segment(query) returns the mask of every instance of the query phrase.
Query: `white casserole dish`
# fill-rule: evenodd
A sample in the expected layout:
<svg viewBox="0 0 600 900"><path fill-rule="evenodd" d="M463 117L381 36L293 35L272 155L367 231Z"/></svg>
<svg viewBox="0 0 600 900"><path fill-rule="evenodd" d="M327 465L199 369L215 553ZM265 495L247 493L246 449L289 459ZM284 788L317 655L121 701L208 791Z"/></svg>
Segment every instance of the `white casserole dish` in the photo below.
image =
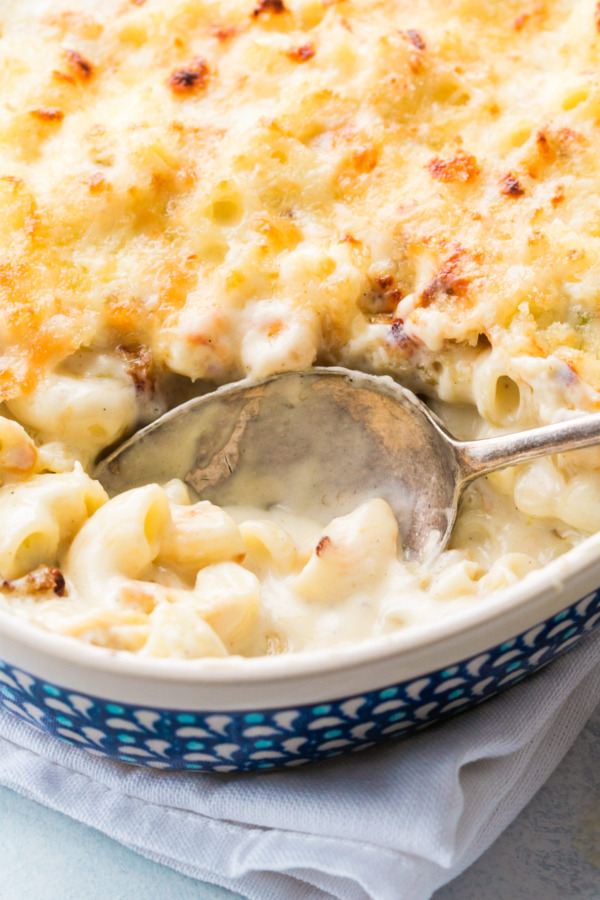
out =
<svg viewBox="0 0 600 900"><path fill-rule="evenodd" d="M201 769L225 772L296 765L315 759L361 749L388 738L406 734L453 715L514 684L569 648L600 624L600 535L596 535L543 569L481 604L440 622L349 647L272 658L184 660L141 659L127 653L97 648L45 632L0 610L0 701L4 708L45 731L97 755L161 769Z"/></svg>

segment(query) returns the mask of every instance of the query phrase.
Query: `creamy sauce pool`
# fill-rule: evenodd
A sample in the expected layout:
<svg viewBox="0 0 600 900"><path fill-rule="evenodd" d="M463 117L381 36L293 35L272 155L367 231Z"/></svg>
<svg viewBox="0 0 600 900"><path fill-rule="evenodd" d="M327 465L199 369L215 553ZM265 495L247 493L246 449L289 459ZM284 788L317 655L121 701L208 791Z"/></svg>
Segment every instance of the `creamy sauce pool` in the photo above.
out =
<svg viewBox="0 0 600 900"><path fill-rule="evenodd" d="M337 646L436 621L466 607L485 602L490 594L517 582L583 540L583 534L551 515L541 517L527 514L527 483L532 482L537 496L537 484L547 460L532 470L509 469L480 480L468 489L449 548L430 564L406 561L391 507L381 498L367 499L347 514L331 519L331 506L323 506L318 516L308 516L282 506L228 505L221 508L207 501L193 502L182 481L141 486L107 501L102 488L80 469L41 478L48 497L72 498L59 506L63 517L54 554L64 580L64 591L58 596L48 568L40 570L49 584L33 584L29 574L5 583L0 593L0 604L41 626L98 645L153 656L196 657L234 655L251 656L270 655ZM499 432L466 407L440 405L435 410L458 437L482 437ZM36 482L0 488L0 502L39 521L40 491ZM301 478L292 489L292 499L302 495ZM306 458L308 472L318 461ZM95 510L86 522L87 509Z"/></svg>
<svg viewBox="0 0 600 900"><path fill-rule="evenodd" d="M514 509L511 500L483 482L469 490L449 549L431 566L404 561L389 507L381 500L370 501L349 515L334 520L325 529L316 521L280 507L265 510L249 507L227 507L227 513L250 532L256 522L263 522L289 534L298 554L295 568L287 571L263 556L261 560L251 553L244 565L253 567L261 579L261 606L257 625L241 652L247 656L321 648L359 641L371 636L393 632L404 627L428 623L484 600L489 594L511 584L563 553L566 540L571 547L582 538L565 528L551 529ZM343 578L344 565L351 574Z"/></svg>

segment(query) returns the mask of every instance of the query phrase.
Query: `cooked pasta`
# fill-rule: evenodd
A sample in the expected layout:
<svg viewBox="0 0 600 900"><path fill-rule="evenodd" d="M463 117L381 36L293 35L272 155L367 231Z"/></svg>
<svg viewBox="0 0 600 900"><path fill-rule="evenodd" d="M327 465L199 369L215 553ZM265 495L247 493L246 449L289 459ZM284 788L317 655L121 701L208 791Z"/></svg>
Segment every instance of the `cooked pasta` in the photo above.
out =
<svg viewBox="0 0 600 900"><path fill-rule="evenodd" d="M158 0L23 0L0 8L0 607L37 625L101 647L156 657L254 656L328 647L432 622L511 586L600 528L600 451L595 448L548 458L493 475L469 489L449 549L429 565L406 561L392 511L376 497L343 516L310 522L290 509L220 508L195 498L181 482L149 484L110 499L89 474L97 455L184 398L236 379L333 364L392 376L425 395L458 438L478 438L553 422L600 408L600 222L598 211L600 152L600 16L596 0L548 0L534 4L441 0Z"/></svg>

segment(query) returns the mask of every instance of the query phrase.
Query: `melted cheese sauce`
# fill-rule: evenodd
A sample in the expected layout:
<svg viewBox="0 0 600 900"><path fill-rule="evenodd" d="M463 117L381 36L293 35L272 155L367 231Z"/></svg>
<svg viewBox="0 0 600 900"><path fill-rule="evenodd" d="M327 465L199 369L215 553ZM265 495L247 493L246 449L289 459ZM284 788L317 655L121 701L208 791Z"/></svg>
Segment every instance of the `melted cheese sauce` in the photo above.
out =
<svg viewBox="0 0 600 900"><path fill-rule="evenodd" d="M191 503L179 487L150 485L112 500L85 474L98 452L196 390L236 379L331 363L394 376L442 404L458 436L474 437L551 422L600 408L600 226L598 200L600 145L600 27L596 0L484 3L473 0L283 0L150 0L141 4L112 0L23 0L0 8L0 596L5 608L40 625L103 646L157 656L255 655L329 646L436 619L518 580L600 528L600 452L595 448L545 459L491 477L470 490L449 551L430 569L404 564L388 508L377 499L324 527L281 510L230 510Z"/></svg>
<svg viewBox="0 0 600 900"><path fill-rule="evenodd" d="M512 504L485 483L469 491L461 519L450 548L431 567L407 562L398 553L396 530L382 501L374 501L323 528L317 522L282 509L263 510L240 507L226 509L238 523L269 522L288 533L299 554L295 571L288 571L255 555L244 562L261 576L261 609L257 626L241 652L250 656L307 649L321 649L436 621L474 604L484 602L491 592L510 585L556 557L581 540L578 535L560 526L554 531L511 509ZM370 519L376 520L376 547L367 538ZM321 543L320 556L315 552Z"/></svg>

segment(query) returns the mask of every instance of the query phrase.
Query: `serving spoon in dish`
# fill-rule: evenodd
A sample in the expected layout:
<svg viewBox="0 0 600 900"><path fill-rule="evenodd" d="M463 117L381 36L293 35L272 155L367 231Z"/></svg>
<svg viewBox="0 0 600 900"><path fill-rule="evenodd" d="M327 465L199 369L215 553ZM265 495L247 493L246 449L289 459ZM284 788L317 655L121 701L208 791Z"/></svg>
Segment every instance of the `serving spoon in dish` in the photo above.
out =
<svg viewBox="0 0 600 900"><path fill-rule="evenodd" d="M449 541L466 486L479 476L541 456L600 443L600 413L574 418L557 424L482 440L462 442L452 437L423 402L387 376L375 376L340 368L316 368L303 372L288 372L258 381L246 379L181 404L132 436L100 463L93 474L112 495L149 482L164 483L176 477L186 482L194 497L219 504L269 507L279 504L325 523L335 516L349 513L361 502L379 496L388 502L397 518L403 547L409 559L433 559Z"/></svg>

